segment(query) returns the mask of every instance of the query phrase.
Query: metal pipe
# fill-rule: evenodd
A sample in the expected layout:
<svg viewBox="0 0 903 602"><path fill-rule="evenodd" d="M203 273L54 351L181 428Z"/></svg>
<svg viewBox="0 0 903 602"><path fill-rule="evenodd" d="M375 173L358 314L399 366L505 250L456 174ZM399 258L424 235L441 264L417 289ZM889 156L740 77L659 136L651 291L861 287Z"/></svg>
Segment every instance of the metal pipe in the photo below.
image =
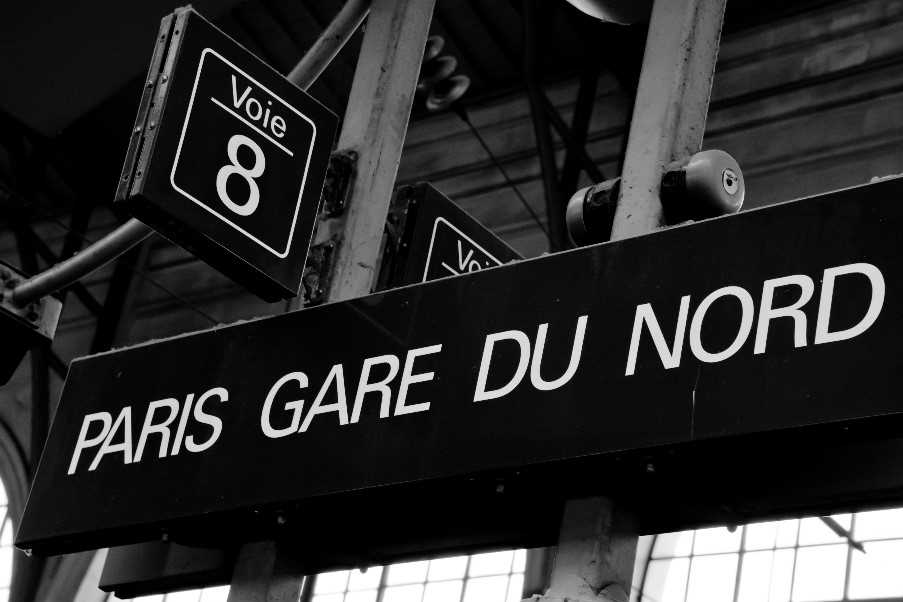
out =
<svg viewBox="0 0 903 602"><path fill-rule="evenodd" d="M14 304L23 307L44 296L66 287L109 262L147 238L154 232L150 227L135 219L130 220L77 254L26 280L13 290L11 297ZM287 76L290 81L304 90L310 87L352 36L369 12L370 0L348 0L337 15L298 63Z"/></svg>
<svg viewBox="0 0 903 602"><path fill-rule="evenodd" d="M153 233L152 229L136 219L130 219L129 221L72 257L25 281L17 286L12 292L11 300L17 307L23 307L36 300L69 285L111 261Z"/></svg>
<svg viewBox="0 0 903 602"><path fill-rule="evenodd" d="M367 0L348 0L333 20L324 30L308 51L295 67L288 73L287 78L298 87L305 89L311 86L340 51L359 27L369 12L371 1Z"/></svg>

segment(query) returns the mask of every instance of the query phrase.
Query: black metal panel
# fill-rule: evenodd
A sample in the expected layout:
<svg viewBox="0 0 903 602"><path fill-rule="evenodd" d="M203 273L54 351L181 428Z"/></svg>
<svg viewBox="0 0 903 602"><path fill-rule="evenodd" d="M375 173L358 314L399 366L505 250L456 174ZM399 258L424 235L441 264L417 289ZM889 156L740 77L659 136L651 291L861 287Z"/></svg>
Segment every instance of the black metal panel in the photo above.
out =
<svg viewBox="0 0 903 602"><path fill-rule="evenodd" d="M903 367L896 343L903 325L903 268L900 258L903 180L897 179L446 279L99 355L73 362L16 543L42 554L155 538L163 531L178 539L211 543L303 533L308 566L480 545L547 543L556 531L561 498L600 493L625 498L642 491L645 524L676 526L732 513L754 518L794 508L830 506L832 490L844 506L901 496L903 481L886 470L835 461L829 487L770 487L772 473L806 482L812 467L795 464L790 448L817 445L834 455L902 435L903 401L893 380ZM681 359L668 369L645 326L638 340L634 371L629 358L637 311L650 303L671 353L680 307L686 306ZM773 308L800 306L798 318L774 317L763 353L754 348L764 281L790 276L813 283L809 301L792 283L776 285ZM648 457L696 482L707 481L704 497L674 496L673 482L657 482L634 467ZM165 446L160 433L148 435L143 458L132 462L150 402L179 409ZM391 392L385 409L378 387L366 395L359 417L353 412L365 358L377 358L367 383L387 382ZM521 365L518 339L535 352L547 325L544 353L535 366ZM750 469L743 482L721 479L719 469L733 463ZM826 332L841 332L861 322L866 325L858 335L829 342ZM744 487L761 501L730 511ZM735 352L715 361L704 353L718 354L739 337ZM412 375L404 402L399 401L404 373ZM517 373L507 394L479 395L502 388ZM573 340L581 322L586 335L582 346ZM483 389L478 385L485 358L489 373ZM185 407L207 394L202 411ZM852 265L843 276L825 270ZM500 337L487 355L488 336ZM73 461L78 440L85 450ZM805 316L802 335L793 328Z"/></svg>
<svg viewBox="0 0 903 602"><path fill-rule="evenodd" d="M131 143L117 200L138 217L269 301L297 295L303 265L317 213L324 175L337 124L335 115L191 10L179 10L168 34L165 19L159 38L169 40L163 61L158 42L148 81L157 85L140 104L148 113L139 117L135 132L142 140Z"/></svg>
<svg viewBox="0 0 903 602"><path fill-rule="evenodd" d="M480 270L501 265L523 257L451 200L428 183L399 188L393 201L387 227L395 230L381 266L381 288L392 288Z"/></svg>

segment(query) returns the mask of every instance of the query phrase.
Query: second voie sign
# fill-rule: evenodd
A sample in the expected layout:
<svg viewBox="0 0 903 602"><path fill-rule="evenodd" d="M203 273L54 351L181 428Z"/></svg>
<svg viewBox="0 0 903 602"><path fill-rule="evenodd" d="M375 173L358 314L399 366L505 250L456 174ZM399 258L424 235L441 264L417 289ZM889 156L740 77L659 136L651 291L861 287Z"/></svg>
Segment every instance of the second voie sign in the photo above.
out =
<svg viewBox="0 0 903 602"><path fill-rule="evenodd" d="M898 233L903 229L903 182L895 180L659 232L640 238L586 248L358 299L92 356L73 362L16 543L47 552L119 540L132 529L382 486L533 465L628 450L894 414L903 411L903 399L889 381L903 366L896 344L902 325L903 263ZM78 510L60 510L60 498Z"/></svg>

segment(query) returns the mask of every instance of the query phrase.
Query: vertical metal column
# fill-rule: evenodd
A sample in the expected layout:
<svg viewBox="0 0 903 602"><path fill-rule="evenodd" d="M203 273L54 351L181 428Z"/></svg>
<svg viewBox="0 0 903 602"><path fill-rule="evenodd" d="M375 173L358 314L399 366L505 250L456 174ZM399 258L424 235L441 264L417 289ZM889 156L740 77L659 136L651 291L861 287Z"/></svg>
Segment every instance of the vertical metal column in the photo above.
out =
<svg viewBox="0 0 903 602"><path fill-rule="evenodd" d="M705 125L726 0L656 0L653 9L622 174L622 188L613 226L612 239L621 239L650 232L662 224L662 210L659 194L662 173L668 164L685 160L700 149ZM548 590L542 598L546 601L628 601L630 593L637 538L628 514L603 497L567 501Z"/></svg>
<svg viewBox="0 0 903 602"><path fill-rule="evenodd" d="M633 113L621 183L621 192L612 230L612 241L649 232L662 225L662 209L659 197L661 177L667 165L687 159L701 149L719 43L726 0L657 0L653 8L639 84Z"/></svg>
<svg viewBox="0 0 903 602"><path fill-rule="evenodd" d="M338 147L342 151L354 151L358 157L354 182L346 211L340 222L326 225L333 231L341 231L327 301L336 301L362 296L370 292L378 272L382 236L406 133L420 66L432 16L435 0L375 0L371 7ZM228 602L298 602L304 587L304 577L286 573L280 562L280 553L275 541L248 543L241 550L236 566Z"/></svg>
<svg viewBox="0 0 903 602"><path fill-rule="evenodd" d="M434 7L435 0L376 0L372 6L338 145L339 151L353 151L357 153L356 172L337 250L327 300L338 301L365 295L371 292L378 270L383 232L409 120L414 93Z"/></svg>

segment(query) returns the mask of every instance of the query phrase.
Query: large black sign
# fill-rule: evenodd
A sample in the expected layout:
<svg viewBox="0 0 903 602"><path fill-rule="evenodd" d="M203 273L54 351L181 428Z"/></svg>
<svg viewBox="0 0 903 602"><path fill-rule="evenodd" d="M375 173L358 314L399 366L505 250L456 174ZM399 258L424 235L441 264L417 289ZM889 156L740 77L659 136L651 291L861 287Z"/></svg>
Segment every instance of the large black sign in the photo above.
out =
<svg viewBox="0 0 903 602"><path fill-rule="evenodd" d="M321 189L336 126L336 116L190 9L179 9L162 24L118 195L133 214L268 299L295 296L299 287L303 265L317 213Z"/></svg>
<svg viewBox="0 0 903 602"><path fill-rule="evenodd" d="M515 484L538 473L557 480L556 494L595 493L613 488L596 465L577 479L563 479L569 468L608 458L650 457L669 448L659 467L702 444L720 446L709 460L767 459L781 432L798 438L818 427L877 425L898 435L903 399L893 382L903 368L897 342L903 325L902 179L660 231L643 237L584 248L338 303L96 355L73 362L16 541L43 554L169 534L237 537L240 525L297 525L309 546L321 525L383 527L409 523L447 526L463 515L475 521L501 509L502 499L539 524L546 515L535 508L544 494L538 486L519 493ZM725 507L725 478L709 478L711 507ZM481 478L497 479L487 503L473 504ZM614 492L641 486L656 470L652 462L633 482L620 481ZM417 495L445 482L457 484L441 495ZM757 468L772 477L780 467L773 457ZM859 485L857 499L890 483ZM680 502L658 490L663 505L678 506ZM843 475L867 474L866 467L843 468ZM791 500L797 509L806 504L806 492ZM765 490L769 481L757 477L753 485ZM781 455L782 464L793 464L795 455ZM798 481L811 469L797 466ZM344 545L359 537L336 537Z"/></svg>

